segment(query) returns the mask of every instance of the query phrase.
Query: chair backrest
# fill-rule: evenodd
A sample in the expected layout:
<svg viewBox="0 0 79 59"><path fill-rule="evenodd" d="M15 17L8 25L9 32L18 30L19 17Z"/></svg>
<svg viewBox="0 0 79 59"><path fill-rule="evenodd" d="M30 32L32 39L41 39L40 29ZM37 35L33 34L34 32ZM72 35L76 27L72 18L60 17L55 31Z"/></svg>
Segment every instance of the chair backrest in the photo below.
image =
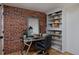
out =
<svg viewBox="0 0 79 59"><path fill-rule="evenodd" d="M51 35L47 35L45 38L45 43L47 47L50 47L51 45L52 36Z"/></svg>
<svg viewBox="0 0 79 59"><path fill-rule="evenodd" d="M52 37L51 35L47 35L44 39L44 40L37 42L36 43L36 48L40 50L45 50L51 47L51 43Z"/></svg>

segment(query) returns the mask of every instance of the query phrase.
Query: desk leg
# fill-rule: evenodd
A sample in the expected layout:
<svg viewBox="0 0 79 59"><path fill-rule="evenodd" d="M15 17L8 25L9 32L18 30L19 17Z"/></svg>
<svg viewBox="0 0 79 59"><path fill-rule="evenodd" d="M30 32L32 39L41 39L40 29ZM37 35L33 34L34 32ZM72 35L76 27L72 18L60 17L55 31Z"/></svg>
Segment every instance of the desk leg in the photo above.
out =
<svg viewBox="0 0 79 59"><path fill-rule="evenodd" d="M32 41L31 41L28 48L27 49L26 53L27 55L29 51L32 44Z"/></svg>
<svg viewBox="0 0 79 59"><path fill-rule="evenodd" d="M24 46L22 45L24 47L20 47L22 48L21 51L21 55L25 54L24 53L23 51L24 51L25 44Z"/></svg>

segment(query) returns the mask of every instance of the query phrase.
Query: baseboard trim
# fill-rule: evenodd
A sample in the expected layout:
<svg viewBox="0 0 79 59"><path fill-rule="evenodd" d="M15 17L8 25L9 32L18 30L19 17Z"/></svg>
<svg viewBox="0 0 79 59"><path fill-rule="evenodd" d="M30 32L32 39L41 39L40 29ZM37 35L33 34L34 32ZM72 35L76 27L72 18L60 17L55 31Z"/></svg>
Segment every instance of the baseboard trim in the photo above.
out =
<svg viewBox="0 0 79 59"><path fill-rule="evenodd" d="M73 53L66 51L63 53L66 55L75 55Z"/></svg>

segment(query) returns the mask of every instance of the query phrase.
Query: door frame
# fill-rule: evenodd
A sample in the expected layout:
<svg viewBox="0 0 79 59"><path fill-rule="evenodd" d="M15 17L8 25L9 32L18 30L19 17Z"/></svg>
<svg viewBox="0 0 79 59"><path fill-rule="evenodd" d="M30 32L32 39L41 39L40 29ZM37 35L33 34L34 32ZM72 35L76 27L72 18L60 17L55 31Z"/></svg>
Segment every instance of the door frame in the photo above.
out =
<svg viewBox="0 0 79 59"><path fill-rule="evenodd" d="M3 5L3 4L0 5L1 10L1 14L2 26L2 33L1 34L3 37L1 40L2 42L2 55L4 55L4 17L3 12L4 12Z"/></svg>

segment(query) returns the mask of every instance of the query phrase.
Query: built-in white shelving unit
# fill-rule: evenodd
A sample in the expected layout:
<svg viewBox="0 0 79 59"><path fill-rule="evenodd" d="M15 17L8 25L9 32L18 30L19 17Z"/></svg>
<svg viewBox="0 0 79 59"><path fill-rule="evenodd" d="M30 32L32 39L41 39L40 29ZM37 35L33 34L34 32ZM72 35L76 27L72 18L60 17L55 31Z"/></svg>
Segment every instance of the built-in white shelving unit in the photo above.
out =
<svg viewBox="0 0 79 59"><path fill-rule="evenodd" d="M52 48L56 49L60 51L62 51L62 10L60 10L55 12L54 12L50 14L48 14L47 19L47 33L53 34L52 35Z"/></svg>

